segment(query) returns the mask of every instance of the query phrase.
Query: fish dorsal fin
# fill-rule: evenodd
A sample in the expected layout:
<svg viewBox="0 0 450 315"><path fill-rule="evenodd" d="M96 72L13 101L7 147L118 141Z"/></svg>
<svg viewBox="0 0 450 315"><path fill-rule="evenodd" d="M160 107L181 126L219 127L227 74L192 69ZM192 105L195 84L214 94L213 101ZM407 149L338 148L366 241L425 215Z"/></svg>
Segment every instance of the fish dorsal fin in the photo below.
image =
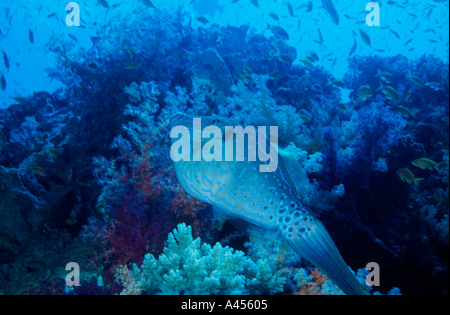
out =
<svg viewBox="0 0 450 315"><path fill-rule="evenodd" d="M295 192L297 196L301 193L302 189L305 185L305 181L307 184L309 181L306 172L302 166L297 159L297 155L294 153L280 148L278 152L279 154L279 158L282 162L281 165L284 166L285 172L292 185L290 186L295 188Z"/></svg>

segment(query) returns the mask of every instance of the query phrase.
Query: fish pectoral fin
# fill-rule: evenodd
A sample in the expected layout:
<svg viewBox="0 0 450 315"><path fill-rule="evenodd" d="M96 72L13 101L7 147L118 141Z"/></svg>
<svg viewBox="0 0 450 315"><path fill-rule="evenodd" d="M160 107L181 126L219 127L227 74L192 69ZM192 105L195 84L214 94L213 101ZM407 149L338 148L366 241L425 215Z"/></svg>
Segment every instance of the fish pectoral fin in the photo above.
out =
<svg viewBox="0 0 450 315"><path fill-rule="evenodd" d="M291 152L281 149L279 149L279 155L283 165L286 171L286 177L289 177L290 181L293 185L290 185L295 188L295 192L297 196L302 190L302 187L305 187L305 180L308 184L309 180L306 173L306 172L302 166L298 161L295 154Z"/></svg>

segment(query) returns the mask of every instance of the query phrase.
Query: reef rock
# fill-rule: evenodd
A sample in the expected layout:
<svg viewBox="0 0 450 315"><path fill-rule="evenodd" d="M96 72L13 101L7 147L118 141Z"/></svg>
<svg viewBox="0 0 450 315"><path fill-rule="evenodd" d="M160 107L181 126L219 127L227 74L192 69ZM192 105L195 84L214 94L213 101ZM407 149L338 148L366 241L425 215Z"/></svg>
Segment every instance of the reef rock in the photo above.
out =
<svg viewBox="0 0 450 315"><path fill-rule="evenodd" d="M10 169L0 166L0 214L2 218L0 221L0 263L7 262L17 255L21 250L25 246L32 240L34 234L41 233L44 217L39 209L46 203L45 197L47 193L32 174L18 169Z"/></svg>

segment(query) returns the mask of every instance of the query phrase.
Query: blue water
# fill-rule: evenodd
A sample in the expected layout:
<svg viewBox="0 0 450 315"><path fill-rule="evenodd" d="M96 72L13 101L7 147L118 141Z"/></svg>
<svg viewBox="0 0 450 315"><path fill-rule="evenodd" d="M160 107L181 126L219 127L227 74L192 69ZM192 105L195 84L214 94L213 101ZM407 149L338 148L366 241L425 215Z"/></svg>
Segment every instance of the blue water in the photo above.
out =
<svg viewBox="0 0 450 315"><path fill-rule="evenodd" d="M348 56L354 43L353 32L359 34L359 29L363 30L370 36L371 46L364 45L359 38L355 54L364 55L394 56L399 54L414 59L426 54L432 55L442 60L448 60L448 19L448 3L444 1L380 1L380 27L367 27L365 20L368 13L365 8L368 1L347 2L343 1L332 1L340 17L339 26L333 23L320 1L307 1L292 5L295 11L295 17L290 16L287 6L287 1L261 1L258 7L247 1L199 1L153 1L157 7L172 10L181 5L194 16L203 16L215 24L236 26L249 25L257 31L267 35L267 24L274 24L283 27L290 35L289 44L298 49L300 58L310 51L315 51L320 55L322 65L338 77L342 77L346 70ZM79 40L74 45L87 48L90 44L87 37L95 33L96 24L105 25L118 14L128 15L137 7L147 11L148 7L139 6L139 0L121 1L111 1L110 5L121 4L111 11L93 1L78 1L81 9L82 28L67 27L64 22L66 16L65 5L58 1L35 1L28 3L5 0L2 4L0 28L3 32L0 36L2 50L12 57L10 71L3 68L2 72L7 80L7 89L0 92L2 106L13 103L10 97L26 95L33 91L53 91L60 85L53 80L49 79L44 69L53 66L53 60L44 48L52 36L63 39L69 34L76 35ZM28 39L28 28L34 32L35 43L31 45ZM269 17L270 12L281 18L278 22ZM319 30L322 34L323 43L319 45ZM312 6L312 11L306 12L308 3ZM193 24L198 26L202 24L193 19ZM47 17L55 12L55 17ZM410 40L409 46L404 45ZM28 80L22 80L25 75Z"/></svg>
<svg viewBox="0 0 450 315"><path fill-rule="evenodd" d="M168 118L178 110L193 116L228 117L243 125L277 125L280 130L279 146L297 155L298 170L289 173L293 181L301 181L299 199L325 224L347 264L358 274L371 260L381 265L382 285L371 290L383 293L400 291L404 294L448 294L448 249L449 5L448 1L378 0L380 26L366 25L368 1L320 0L303 1L283 0L79 0L80 26L66 25L66 2L55 0L42 1L2 0L0 6L0 211L0 248L0 294L117 294L127 288L123 281L114 281L121 271L120 266L143 263L145 254L162 255L168 235L182 222L192 226L194 236L212 245L216 242L243 251L251 261L268 260L267 270L284 277L277 289L260 284L252 288L244 283L240 294L339 294L338 287L323 285L313 267L279 244L278 236L264 236L233 221L220 232L211 207L188 196L179 185L169 158ZM68 256L80 263L83 289L72 288L63 281ZM136 293L164 294L163 285L155 289L139 288ZM236 291L211 289L198 286L210 294ZM305 274L303 282L295 274Z"/></svg>

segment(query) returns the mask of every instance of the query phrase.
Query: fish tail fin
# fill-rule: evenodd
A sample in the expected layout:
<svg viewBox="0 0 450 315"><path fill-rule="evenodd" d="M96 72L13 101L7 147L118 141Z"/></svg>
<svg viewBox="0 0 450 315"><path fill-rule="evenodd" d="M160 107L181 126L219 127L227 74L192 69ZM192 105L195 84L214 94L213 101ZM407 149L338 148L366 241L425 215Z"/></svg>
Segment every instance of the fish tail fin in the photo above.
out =
<svg viewBox="0 0 450 315"><path fill-rule="evenodd" d="M422 181L426 179L424 178L415 178L413 181L414 184L417 185Z"/></svg>
<svg viewBox="0 0 450 315"><path fill-rule="evenodd" d="M379 87L374 91L381 91L384 87L383 83L381 81L380 83L380 87Z"/></svg>
<svg viewBox="0 0 450 315"><path fill-rule="evenodd" d="M319 268L323 272L333 281L338 285L345 294L352 295L367 295L368 291L358 279L348 266L347 266L328 232L320 221L315 220L311 226L311 230L308 235L288 238L290 245L303 257Z"/></svg>

